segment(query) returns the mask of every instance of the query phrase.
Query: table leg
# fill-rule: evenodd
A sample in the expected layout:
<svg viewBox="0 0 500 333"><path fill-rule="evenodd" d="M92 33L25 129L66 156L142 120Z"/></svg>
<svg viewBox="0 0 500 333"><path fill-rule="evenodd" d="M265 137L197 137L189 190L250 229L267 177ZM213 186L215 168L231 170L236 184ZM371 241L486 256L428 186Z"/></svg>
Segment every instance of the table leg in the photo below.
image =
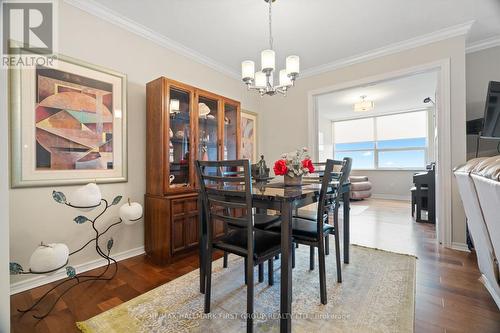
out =
<svg viewBox="0 0 500 333"><path fill-rule="evenodd" d="M291 333L291 318L292 296L292 237L291 239L292 231L292 202L284 201L281 208L282 219L281 236L281 278L280 309L280 333Z"/></svg>
<svg viewBox="0 0 500 333"><path fill-rule="evenodd" d="M343 193L343 236L344 258L344 263L349 264L350 232L350 189Z"/></svg>
<svg viewBox="0 0 500 333"><path fill-rule="evenodd" d="M199 224L199 260L200 266L199 270L200 274L200 292L205 293L205 264L205 255L206 249L205 245L206 241L206 231L204 227L205 225L205 214L204 209L203 202L200 194L198 197L199 218L198 216Z"/></svg>
<svg viewBox="0 0 500 333"><path fill-rule="evenodd" d="M416 221L418 222L422 222L421 216L421 212L423 203L422 200L421 185L417 184L416 187L416 207Z"/></svg>

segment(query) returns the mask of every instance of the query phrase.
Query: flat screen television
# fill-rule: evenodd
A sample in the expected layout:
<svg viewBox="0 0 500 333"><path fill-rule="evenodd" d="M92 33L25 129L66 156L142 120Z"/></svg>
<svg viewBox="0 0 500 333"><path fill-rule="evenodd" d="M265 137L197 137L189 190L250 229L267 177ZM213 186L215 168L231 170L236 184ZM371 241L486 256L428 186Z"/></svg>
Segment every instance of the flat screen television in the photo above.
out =
<svg viewBox="0 0 500 333"><path fill-rule="evenodd" d="M488 88L488 91L486 101L484 117L484 122L482 134L482 137L487 138L500 138L500 82L490 81Z"/></svg>

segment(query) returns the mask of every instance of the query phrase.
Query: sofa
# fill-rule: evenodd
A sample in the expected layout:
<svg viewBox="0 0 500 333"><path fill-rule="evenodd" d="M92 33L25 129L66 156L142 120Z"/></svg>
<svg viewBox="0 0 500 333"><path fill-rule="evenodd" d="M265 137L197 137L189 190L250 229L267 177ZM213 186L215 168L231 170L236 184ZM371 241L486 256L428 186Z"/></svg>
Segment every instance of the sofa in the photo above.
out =
<svg viewBox="0 0 500 333"><path fill-rule="evenodd" d="M351 185L351 189L350 198L353 200L362 200L371 197L372 193L372 185L367 176L350 176L349 178Z"/></svg>
<svg viewBox="0 0 500 333"><path fill-rule="evenodd" d="M500 309L500 268L499 264L500 254L500 155L495 157L483 158L479 158L468 161L465 165L455 169L454 171L467 219L468 226L478 261L478 265L482 275L480 279L492 296Z"/></svg>

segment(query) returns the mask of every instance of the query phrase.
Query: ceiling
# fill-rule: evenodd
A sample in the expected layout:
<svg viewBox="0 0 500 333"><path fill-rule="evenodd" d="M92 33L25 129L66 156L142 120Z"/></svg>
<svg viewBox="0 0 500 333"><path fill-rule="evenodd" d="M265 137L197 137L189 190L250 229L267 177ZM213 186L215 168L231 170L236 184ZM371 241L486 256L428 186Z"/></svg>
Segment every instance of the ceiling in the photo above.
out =
<svg viewBox="0 0 500 333"><path fill-rule="evenodd" d="M349 89L322 95L317 98L317 106L320 116L333 120L351 118L376 114L378 115L388 113L426 108L432 105L423 103L423 101L426 97L430 97L434 100L435 93L437 85L437 72L428 72L383 82L371 85ZM353 104L361 100L360 96L366 95L368 100L374 101L375 107L373 110L365 112L353 112Z"/></svg>
<svg viewBox="0 0 500 333"><path fill-rule="evenodd" d="M312 69L341 60L471 21L475 21L468 38L469 44L500 35L500 0L419 0L415 1L389 0L277 0L273 5L273 27L277 64L281 68L287 55L296 54L300 56L302 70ZM240 73L241 60L251 59L260 64L260 51L268 47L267 3L261 0L65 0L81 7L97 6L103 15L115 14L128 25L137 23L144 28L175 43L178 47L191 54L202 55L205 59L234 74Z"/></svg>

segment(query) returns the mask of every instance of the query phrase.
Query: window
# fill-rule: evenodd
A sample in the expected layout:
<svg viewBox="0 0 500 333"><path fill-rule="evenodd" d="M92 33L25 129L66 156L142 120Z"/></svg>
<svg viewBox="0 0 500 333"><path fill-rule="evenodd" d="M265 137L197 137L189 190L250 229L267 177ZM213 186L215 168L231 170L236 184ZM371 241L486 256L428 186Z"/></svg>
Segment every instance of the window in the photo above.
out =
<svg viewBox="0 0 500 333"><path fill-rule="evenodd" d="M353 169L424 169L427 161L428 141L428 111L417 111L397 114L333 122L334 158L339 159L349 157L353 158Z"/></svg>

